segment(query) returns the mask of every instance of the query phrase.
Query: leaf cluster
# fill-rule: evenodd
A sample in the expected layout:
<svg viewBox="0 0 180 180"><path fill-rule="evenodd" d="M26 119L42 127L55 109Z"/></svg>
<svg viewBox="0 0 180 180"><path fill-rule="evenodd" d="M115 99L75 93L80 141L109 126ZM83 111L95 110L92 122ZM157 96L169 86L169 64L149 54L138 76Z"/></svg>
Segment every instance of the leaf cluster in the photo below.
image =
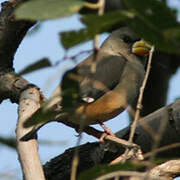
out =
<svg viewBox="0 0 180 180"><path fill-rule="evenodd" d="M82 14L79 20L83 23L85 27L77 31L63 32L60 34L61 38L61 42L66 49L70 48L93 38L95 34L99 34L105 32L111 31L112 26L118 27L120 25L126 25L130 27L141 37L155 45L155 47L163 51L170 53L179 53L180 39L180 26L177 20L177 16L175 11L167 6L163 1L153 0L145 0L147 1L139 0L140 1L132 0L122 0L126 7L126 9L122 9L105 13L103 16L99 16L96 14ZM85 5L84 1L80 0L31 0L22 4L16 11L16 17L21 19L38 20L46 20L58 18L61 18L72 15L79 12Z"/></svg>

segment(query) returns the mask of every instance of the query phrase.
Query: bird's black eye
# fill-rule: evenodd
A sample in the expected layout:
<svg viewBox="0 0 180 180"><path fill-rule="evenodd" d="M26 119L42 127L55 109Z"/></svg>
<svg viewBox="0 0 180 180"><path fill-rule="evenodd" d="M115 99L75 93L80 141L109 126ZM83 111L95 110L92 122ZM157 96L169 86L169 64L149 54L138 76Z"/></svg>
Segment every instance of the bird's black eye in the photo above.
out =
<svg viewBox="0 0 180 180"><path fill-rule="evenodd" d="M125 35L124 34L123 38L122 38L125 43L132 43L133 41L129 36Z"/></svg>

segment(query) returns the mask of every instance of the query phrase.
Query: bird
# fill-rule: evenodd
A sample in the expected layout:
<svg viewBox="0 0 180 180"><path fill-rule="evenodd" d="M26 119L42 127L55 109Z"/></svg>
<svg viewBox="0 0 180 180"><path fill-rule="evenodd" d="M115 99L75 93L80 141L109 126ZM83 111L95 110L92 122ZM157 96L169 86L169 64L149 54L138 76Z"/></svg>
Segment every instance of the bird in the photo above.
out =
<svg viewBox="0 0 180 180"><path fill-rule="evenodd" d="M87 125L96 124L99 122L103 122L113 118L119 114L131 104L136 97L138 93L144 77L145 71L144 67L145 63L145 56L149 53L150 45L144 41L140 40L129 28L121 28L113 32L104 42L97 53L95 62L96 64L96 71L94 72L91 71L91 67L93 62L93 54L76 66L75 70L79 77L79 83L80 95L84 103L83 103L77 107L74 114L79 118L72 117L74 123L80 123L81 119L80 117L82 113L84 117L83 125ZM73 73L71 71L66 74Z"/></svg>
<svg viewBox="0 0 180 180"><path fill-rule="evenodd" d="M83 126L87 126L95 124L101 124L115 117L125 110L134 100L137 96L143 80L144 79L145 71L146 58L152 46L147 42L141 39L128 27L122 27L117 30L113 31L107 39L103 43L96 54L92 54L87 58L81 62L74 68L65 73L62 82L51 96L52 101L50 101L48 107L53 107L58 104L61 106L61 111L66 111L66 108L63 107L66 103L67 94L62 92L66 92L68 88L71 88L71 83L66 83L67 78L69 78L77 83L78 95L76 99L76 104L73 108L73 112L70 112L67 117L68 121L78 124L83 124ZM95 63L95 71L92 70L92 64Z"/></svg>

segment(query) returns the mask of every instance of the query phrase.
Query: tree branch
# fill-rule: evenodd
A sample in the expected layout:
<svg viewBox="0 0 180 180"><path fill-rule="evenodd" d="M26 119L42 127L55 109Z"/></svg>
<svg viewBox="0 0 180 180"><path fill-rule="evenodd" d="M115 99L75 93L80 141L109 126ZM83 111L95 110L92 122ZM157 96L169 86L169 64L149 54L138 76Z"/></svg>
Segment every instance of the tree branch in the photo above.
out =
<svg viewBox="0 0 180 180"><path fill-rule="evenodd" d="M178 132L180 128L180 99L174 103L170 105L160 109L153 113L147 116L140 120L137 126L135 133L134 143L138 144L141 148L144 153L151 152L154 143L153 138L150 133L145 129L149 128L152 129L154 133L157 133L159 129L161 123L163 123L165 118L167 118L168 122L163 134L160 142L158 148L166 146L171 144L178 143L180 144L180 133ZM79 156L80 160L79 161L78 174L83 171L88 169L98 164L108 163L114 159L119 156L124 152L124 148L120 147L113 148L114 152L110 151L105 151L103 146L96 143L87 143L87 144L79 146ZM71 148L44 165L44 170L47 180L53 180L58 179L60 180L69 179L70 171L69 167L73 156L74 148ZM179 151L180 153L180 146L178 145L173 148L163 148L167 150L161 152L157 151L159 157L175 158L180 157ZM117 133L116 134L119 138L128 139L129 135L129 128L125 128Z"/></svg>
<svg viewBox="0 0 180 180"><path fill-rule="evenodd" d="M5 73L1 75L0 76L0 85L1 83L0 90L0 102L2 102L4 100L9 98L12 101L10 102L14 102L19 103L19 99L22 91L27 88L30 84L30 83L23 78L19 76L13 72L8 72L10 73Z"/></svg>
<svg viewBox="0 0 180 180"><path fill-rule="evenodd" d="M38 146L37 141L35 138L30 140L26 142L22 141L20 141L20 138L30 130L28 128L24 128L23 125L24 121L30 117L41 105L41 101L42 101L41 95L39 91L36 87L31 87L33 88L29 88L21 93L21 94L18 111L18 121L16 133L17 133L17 147L19 156L19 160L20 160L24 176L26 180L38 179L39 180L45 180L40 160L38 153Z"/></svg>
<svg viewBox="0 0 180 180"><path fill-rule="evenodd" d="M20 1L14 1L14 3L6 2L2 3L2 9L0 13L0 60L0 75L5 72L9 72L13 70L13 61L14 55L19 45L24 37L26 33L29 29L31 27L34 25L34 22L29 21L19 20L20 21L15 20L14 13L15 7L19 5L19 4L22 0Z"/></svg>
<svg viewBox="0 0 180 180"><path fill-rule="evenodd" d="M41 106L42 97L38 89L33 86L28 82L14 73L13 64L14 55L19 45L29 29L29 28L33 26L35 22L20 20L16 20L14 16L14 9L24 0L11 0L10 2L6 2L2 3L2 9L0 13L0 102L8 98L13 102L19 103L19 115L17 129L17 145L18 149L19 157L22 163L23 172L26 180L36 179L40 179L44 180L44 176L38 153L37 143L36 139L33 139L28 142L20 142L19 140L22 135L28 131L23 128L22 124L27 117L28 117Z"/></svg>
<svg viewBox="0 0 180 180"><path fill-rule="evenodd" d="M29 84L27 81L20 77L14 74L13 63L14 55L19 45L29 29L31 27L35 24L35 22L20 20L15 20L14 13L15 7L17 7L20 3L24 1L25 0L13 0L10 2L5 2L0 5L2 5L2 9L0 13L0 85L0 103L4 100L9 98L12 102L14 102L18 103L20 92L19 91L28 84Z"/></svg>
<svg viewBox="0 0 180 180"><path fill-rule="evenodd" d="M151 176L158 177L164 177L170 180L172 180L176 177L180 176L180 161L179 159L177 160L171 160L164 163L155 167L149 172Z"/></svg>

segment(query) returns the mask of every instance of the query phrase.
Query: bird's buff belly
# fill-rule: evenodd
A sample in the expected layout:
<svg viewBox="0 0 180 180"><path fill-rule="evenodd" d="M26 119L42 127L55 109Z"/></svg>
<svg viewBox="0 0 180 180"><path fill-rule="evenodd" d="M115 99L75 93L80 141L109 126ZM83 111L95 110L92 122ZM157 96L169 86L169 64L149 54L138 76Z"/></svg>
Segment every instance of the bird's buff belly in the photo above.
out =
<svg viewBox="0 0 180 180"><path fill-rule="evenodd" d="M84 125L98 124L99 122L103 122L113 118L117 116L119 114L125 109L126 109L128 105L124 98L125 96L121 94L110 91L111 92L106 93L106 95L100 98L94 102L86 105L82 105L76 109L74 118L71 121L78 124L82 123Z"/></svg>

